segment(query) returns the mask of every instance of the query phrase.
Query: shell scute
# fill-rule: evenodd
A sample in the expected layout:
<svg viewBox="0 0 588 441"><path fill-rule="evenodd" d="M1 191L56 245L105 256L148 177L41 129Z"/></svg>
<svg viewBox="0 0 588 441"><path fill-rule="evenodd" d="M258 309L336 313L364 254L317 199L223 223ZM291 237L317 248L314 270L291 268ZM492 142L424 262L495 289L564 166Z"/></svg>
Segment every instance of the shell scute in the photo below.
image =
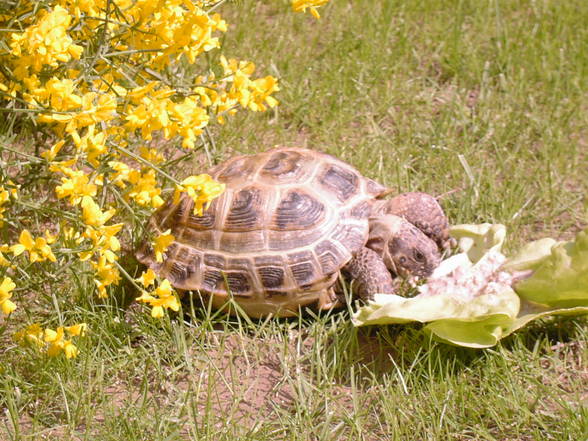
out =
<svg viewBox="0 0 588 441"><path fill-rule="evenodd" d="M299 248L310 246L318 240L324 233L322 229L312 229L308 230L281 231L269 230L267 233L267 250L274 252L287 251Z"/></svg>
<svg viewBox="0 0 588 441"><path fill-rule="evenodd" d="M172 284L177 285L182 285L191 275L189 267L183 263L178 261L174 261L176 262L172 262L168 270L167 278Z"/></svg>
<svg viewBox="0 0 588 441"><path fill-rule="evenodd" d="M335 271L337 271L340 266L340 262L345 261L345 259L347 252L343 253L336 244L329 240L324 240L315 247L315 251L322 271L325 274L329 274Z"/></svg>
<svg viewBox="0 0 588 441"><path fill-rule="evenodd" d="M296 189L288 192L280 201L276 209L270 228L282 231L287 230L298 230L311 228L321 223L325 216L327 209L324 204L306 192Z"/></svg>
<svg viewBox="0 0 588 441"><path fill-rule="evenodd" d="M231 294L238 295L251 295L251 283L249 278L246 273L240 272L233 272L229 271L224 274L224 278Z"/></svg>
<svg viewBox="0 0 588 441"><path fill-rule="evenodd" d="M201 216L193 213L193 209L190 210L185 222L185 226L189 229L200 230L209 230L214 227L216 221L217 203L218 203L215 199L212 203L209 208L203 212ZM185 201L190 202L188 198L181 202L185 204Z"/></svg>
<svg viewBox="0 0 588 441"><path fill-rule="evenodd" d="M285 278L285 272L283 267L277 266L266 266L264 267L259 267L257 270L263 287L266 291L279 288L284 286Z"/></svg>
<svg viewBox="0 0 588 441"><path fill-rule="evenodd" d="M222 272L218 270L214 269L207 268L204 272L202 280L201 289L208 292L214 293L222 289L222 284L224 283L223 276ZM198 289L197 286L193 288Z"/></svg>
<svg viewBox="0 0 588 441"><path fill-rule="evenodd" d="M366 218L365 223L365 228L363 224L341 224L336 227L331 236L332 239L335 240L345 247L351 254L358 250L367 242L368 234L368 222Z"/></svg>
<svg viewBox="0 0 588 441"><path fill-rule="evenodd" d="M172 258L170 258L168 262L169 268L167 277L171 283L177 286L182 286L190 283L194 277L197 277L200 267L201 255L198 251L182 246L178 246Z"/></svg>
<svg viewBox="0 0 588 441"><path fill-rule="evenodd" d="M210 173L212 177L222 182L229 182L240 178L249 176L253 174L257 167L257 162L253 156L238 156L227 161L212 169Z"/></svg>
<svg viewBox="0 0 588 441"><path fill-rule="evenodd" d="M226 267L226 259L223 255L210 253L206 253L205 255L204 253L204 264L207 266L214 268L218 268L222 269Z"/></svg>
<svg viewBox="0 0 588 441"><path fill-rule="evenodd" d="M353 171L339 166L335 164L327 164L318 178L319 183L335 195L343 203L358 192L360 179L357 173Z"/></svg>
<svg viewBox="0 0 588 441"><path fill-rule="evenodd" d="M254 187L247 187L235 193L232 198L231 204L223 224L223 230L229 232L240 232L249 231L262 228L264 217L261 211L263 207L263 202L262 189Z"/></svg>
<svg viewBox="0 0 588 441"><path fill-rule="evenodd" d="M267 162L261 168L259 174L263 181L269 184L302 183L310 177L312 171L309 165L310 158L302 153L294 150L286 150L284 151L278 151L269 155Z"/></svg>
<svg viewBox="0 0 588 441"><path fill-rule="evenodd" d="M219 232L220 236L218 250L224 252L238 255L241 254L252 253L264 251L265 247L265 235L263 230L253 230L245 233L243 232ZM212 242L208 245L212 247Z"/></svg>

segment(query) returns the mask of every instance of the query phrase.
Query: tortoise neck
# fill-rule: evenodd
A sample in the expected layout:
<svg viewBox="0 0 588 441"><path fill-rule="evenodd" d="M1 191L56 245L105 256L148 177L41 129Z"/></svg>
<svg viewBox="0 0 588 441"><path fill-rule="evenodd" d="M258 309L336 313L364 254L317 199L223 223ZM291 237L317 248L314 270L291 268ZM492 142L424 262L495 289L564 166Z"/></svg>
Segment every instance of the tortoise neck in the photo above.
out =
<svg viewBox="0 0 588 441"><path fill-rule="evenodd" d="M370 216L373 217L378 216L385 213L386 211L386 207L389 201L390 200L383 199L385 200L375 200L372 205Z"/></svg>

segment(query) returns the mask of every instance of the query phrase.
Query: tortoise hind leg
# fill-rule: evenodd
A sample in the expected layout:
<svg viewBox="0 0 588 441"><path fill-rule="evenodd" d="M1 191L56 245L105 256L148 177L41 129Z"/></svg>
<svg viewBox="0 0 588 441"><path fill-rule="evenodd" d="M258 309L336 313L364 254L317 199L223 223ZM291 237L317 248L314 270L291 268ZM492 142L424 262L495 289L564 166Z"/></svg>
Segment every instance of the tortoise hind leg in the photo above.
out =
<svg viewBox="0 0 588 441"><path fill-rule="evenodd" d="M364 301L372 299L374 294L379 293L392 294L395 292L392 277L383 260L376 252L366 247L362 247L356 254L347 265L343 268L343 272L353 281L355 289L359 297Z"/></svg>
<svg viewBox="0 0 588 441"><path fill-rule="evenodd" d="M319 294L318 305L318 310L327 310L334 309L339 307L344 306L345 303L341 299L335 292L334 288L330 287L332 288L326 289Z"/></svg>

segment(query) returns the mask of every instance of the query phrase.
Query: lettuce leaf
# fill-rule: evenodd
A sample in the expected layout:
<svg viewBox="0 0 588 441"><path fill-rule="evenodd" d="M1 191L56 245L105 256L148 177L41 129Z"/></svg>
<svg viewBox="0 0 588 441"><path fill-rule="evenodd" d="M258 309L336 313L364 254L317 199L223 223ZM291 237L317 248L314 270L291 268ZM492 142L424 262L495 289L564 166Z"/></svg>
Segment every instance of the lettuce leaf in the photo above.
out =
<svg viewBox="0 0 588 441"><path fill-rule="evenodd" d="M515 274L527 271L531 273L529 277L514 283L514 289L521 299L521 309L515 321L512 325L510 332L514 332L533 320L552 315L578 315L588 313L588 229L577 234L573 241L565 242L559 242L548 238L529 243L525 246L512 258L505 263L504 267Z"/></svg>
<svg viewBox="0 0 588 441"><path fill-rule="evenodd" d="M457 239L461 253L444 260L425 284L419 288L420 294L412 298L378 293L373 300L353 314L352 321L357 326L414 322L426 323L423 329L439 341L456 345L477 348L491 347L501 339L536 319L554 314L573 315L588 313L588 229L579 233L573 241L562 243L548 237L525 245L513 258L508 259L500 252L506 236L505 226L498 224L482 224L478 225L459 225L451 228L451 235Z"/></svg>
<svg viewBox="0 0 588 441"><path fill-rule="evenodd" d="M467 253L469 259L474 263L478 262L485 254L491 251L496 251L500 252L506 236L506 227L501 224L496 224L484 223L482 224L464 224L451 227L450 232L451 236L457 239L460 250Z"/></svg>
<svg viewBox="0 0 588 441"><path fill-rule="evenodd" d="M588 307L588 229L578 233L574 241L554 243L547 250L547 242L540 244L536 242L527 245L517 256L507 263L507 268L513 268L517 270L533 270L532 276L515 283L515 289L518 295L525 300L552 308L552 313L556 313L558 309L565 309L581 307Z"/></svg>

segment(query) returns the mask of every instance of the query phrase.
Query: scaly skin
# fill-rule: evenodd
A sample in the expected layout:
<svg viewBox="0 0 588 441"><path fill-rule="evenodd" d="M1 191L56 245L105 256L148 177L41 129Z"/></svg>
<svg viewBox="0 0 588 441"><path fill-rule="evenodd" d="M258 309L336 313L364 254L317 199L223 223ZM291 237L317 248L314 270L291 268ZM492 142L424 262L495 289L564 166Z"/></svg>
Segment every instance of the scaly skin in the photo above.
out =
<svg viewBox="0 0 588 441"><path fill-rule="evenodd" d="M373 298L374 294L379 293L394 294L394 289L392 277L382 258L374 251L364 246L342 270L353 282L355 289L353 290L357 293L361 300L366 301Z"/></svg>
<svg viewBox="0 0 588 441"><path fill-rule="evenodd" d="M372 217L377 218L383 215L390 214L398 216L403 218L415 226L425 234L436 242L439 249L446 249L450 246L449 229L449 223L441 207L435 198L429 194L418 192L409 192L397 196L388 200L380 200L376 201L372 209Z"/></svg>
<svg viewBox="0 0 588 441"><path fill-rule="evenodd" d="M418 228L403 218L398 216L387 214L370 219L370 232L366 246L374 251L380 256L388 270L394 274L405 277L409 275L424 277L429 276L441 261L441 255L435 242L427 236Z"/></svg>
<svg viewBox="0 0 588 441"><path fill-rule="evenodd" d="M412 192L400 195L388 200L379 200L374 203L370 220L370 229L368 242L343 269L344 274L354 281L355 291L362 300L369 300L377 293L394 293L393 275L428 277L441 261L440 249L445 249L450 245L448 221L442 209L434 197L424 193Z"/></svg>

